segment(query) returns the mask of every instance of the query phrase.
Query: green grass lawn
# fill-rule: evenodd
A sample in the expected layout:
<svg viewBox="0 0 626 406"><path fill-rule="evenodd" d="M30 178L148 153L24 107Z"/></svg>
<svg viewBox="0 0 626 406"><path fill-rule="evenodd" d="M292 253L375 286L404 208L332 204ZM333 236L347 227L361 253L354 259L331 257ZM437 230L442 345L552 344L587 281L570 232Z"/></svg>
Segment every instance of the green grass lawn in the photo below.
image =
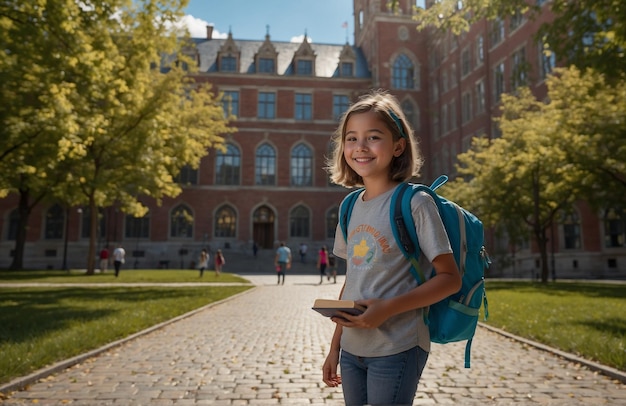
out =
<svg viewBox="0 0 626 406"><path fill-rule="evenodd" d="M561 282L544 284L528 282L510 282L488 281L486 286L489 305L489 320L485 323L509 332L620 370L626 372L626 284L611 284L595 282Z"/></svg>
<svg viewBox="0 0 626 406"><path fill-rule="evenodd" d="M124 286L125 283L148 282L248 282L239 276L223 273L217 278L210 272L199 278L197 271L132 270L122 272L117 279L111 274L86 276L82 273L68 273L59 271L28 271L20 272L0 271L0 283L24 283L41 282L62 284L54 287L30 287L0 288L0 376L0 384L30 373L45 366L94 349L211 303L244 291L253 286L228 286L140 287ZM94 287L63 286L62 283L81 283L94 282ZM100 284L110 282L116 285L104 286Z"/></svg>
<svg viewBox="0 0 626 406"><path fill-rule="evenodd" d="M182 314L248 289L250 286L215 286L193 285L198 282L248 282L239 276L225 273L217 277L210 271L200 278L197 270L123 270L117 279L111 273L87 275L82 272L46 271L0 271L0 283L23 283L44 282L61 284L53 287L0 287L0 383L4 383L50 364L91 350ZM489 304L489 320L485 323L506 331L621 370L626 371L626 284L557 282L545 285L529 282L505 282L488 280L487 293ZM145 287L125 286L125 284L140 282L189 282L191 286ZM93 287L62 286L68 283L95 283Z"/></svg>

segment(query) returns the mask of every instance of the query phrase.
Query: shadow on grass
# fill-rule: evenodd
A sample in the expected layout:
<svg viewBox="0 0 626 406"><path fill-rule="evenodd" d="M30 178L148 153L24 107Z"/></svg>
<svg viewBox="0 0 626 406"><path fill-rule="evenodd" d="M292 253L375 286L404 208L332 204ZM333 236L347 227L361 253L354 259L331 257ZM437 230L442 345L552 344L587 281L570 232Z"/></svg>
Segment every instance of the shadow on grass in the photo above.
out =
<svg viewBox="0 0 626 406"><path fill-rule="evenodd" d="M626 298L626 284L604 284L600 282L551 282L544 284L536 282L522 281L518 282L500 281L493 281L487 280L486 285L487 295L489 295L489 291L502 290L513 290L517 292L544 292L550 295L562 295L576 294L585 296L591 298L605 297L606 298Z"/></svg>
<svg viewBox="0 0 626 406"><path fill-rule="evenodd" d="M147 303L151 300L163 300L179 298L182 293L176 289L150 288L135 289L131 288L109 288L100 290L96 288L43 288L26 290L18 289L11 289L3 290L0 299L0 344L7 343L18 343L65 329L71 324L78 322L84 323L109 317L128 308L128 306L121 306L118 310L113 304L117 302L134 303Z"/></svg>

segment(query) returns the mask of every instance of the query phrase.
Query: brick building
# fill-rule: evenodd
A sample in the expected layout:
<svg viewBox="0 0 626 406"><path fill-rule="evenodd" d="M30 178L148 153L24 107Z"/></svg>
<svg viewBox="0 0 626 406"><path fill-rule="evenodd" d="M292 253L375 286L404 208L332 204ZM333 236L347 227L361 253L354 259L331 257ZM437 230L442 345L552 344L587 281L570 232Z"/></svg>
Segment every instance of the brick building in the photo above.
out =
<svg viewBox="0 0 626 406"><path fill-rule="evenodd" d="M347 190L330 184L324 169L330 138L342 113L360 95L373 88L386 88L396 95L416 131L427 160L420 180L427 184L441 173L453 174L457 154L466 151L475 136L498 137L498 130L492 123L502 93L513 91L518 86L529 84L540 99L545 95L544 77L554 66L554 56L547 57L531 35L551 16L547 11L536 21L522 16L475 24L469 32L458 37L418 31L412 18L415 1L399 0L399 12L393 13L384 0L354 0L354 44L334 44L294 43L272 41L269 31L261 40L238 40L233 32L225 39L212 38L212 27L207 27L207 38L195 38L194 56L200 68L196 80L210 82L214 89L224 93L224 109L236 116L237 132L226 137L227 151L210 150L196 171L186 168L179 177L184 193L159 205L146 200L149 212L143 220L127 216L112 207L102 209L98 248L121 241L137 267L190 266L202 247L230 249L234 252L250 252L253 240L263 249L272 249L283 239L295 251L300 243L332 246L339 204ZM624 217L602 217L580 204L575 214L554 227L551 258L561 277L626 277L626 255ZM53 204L36 208L29 227L25 259L26 267L84 267L88 232L87 213ZM518 247L513 258L505 241L496 241L490 233L488 242L499 261L491 275L529 277L539 270L538 254L529 247ZM17 203L14 195L0 201L1 236L0 241L0 267L10 265Z"/></svg>

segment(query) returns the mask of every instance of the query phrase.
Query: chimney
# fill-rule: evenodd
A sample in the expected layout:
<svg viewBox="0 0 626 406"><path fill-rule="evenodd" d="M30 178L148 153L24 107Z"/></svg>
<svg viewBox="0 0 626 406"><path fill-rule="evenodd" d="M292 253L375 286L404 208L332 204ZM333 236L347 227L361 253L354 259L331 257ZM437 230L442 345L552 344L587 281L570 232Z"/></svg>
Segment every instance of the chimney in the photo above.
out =
<svg viewBox="0 0 626 406"><path fill-rule="evenodd" d="M212 35L214 27L215 26L209 25L206 26L207 39L210 40L212 39Z"/></svg>

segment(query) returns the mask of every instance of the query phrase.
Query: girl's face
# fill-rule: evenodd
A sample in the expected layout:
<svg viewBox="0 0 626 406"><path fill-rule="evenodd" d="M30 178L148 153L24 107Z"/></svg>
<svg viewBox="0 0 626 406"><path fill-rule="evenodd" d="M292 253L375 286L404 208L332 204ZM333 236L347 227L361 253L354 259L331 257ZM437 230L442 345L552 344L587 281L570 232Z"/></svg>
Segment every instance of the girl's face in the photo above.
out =
<svg viewBox="0 0 626 406"><path fill-rule="evenodd" d="M401 138L397 141L393 141L393 136L391 132L375 112L370 112L354 114L349 117L345 127L344 142L344 157L349 166L359 175L363 178L364 183L374 180L388 182L391 162L393 158L402 154L406 145L406 140Z"/></svg>

